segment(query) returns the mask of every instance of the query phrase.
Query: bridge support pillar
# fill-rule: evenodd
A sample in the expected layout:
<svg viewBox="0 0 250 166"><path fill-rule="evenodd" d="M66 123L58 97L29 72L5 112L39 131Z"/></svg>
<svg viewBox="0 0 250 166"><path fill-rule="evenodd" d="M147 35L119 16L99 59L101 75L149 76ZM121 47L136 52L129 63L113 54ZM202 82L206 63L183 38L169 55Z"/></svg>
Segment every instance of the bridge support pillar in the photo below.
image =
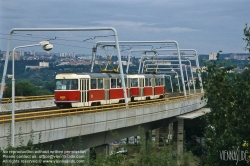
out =
<svg viewBox="0 0 250 166"><path fill-rule="evenodd" d="M173 123L174 136L173 140L176 142L177 146L177 154L181 157L183 153L183 131L184 123L184 119L179 119L179 120Z"/></svg>
<svg viewBox="0 0 250 166"><path fill-rule="evenodd" d="M166 138L166 128L164 127L159 128L155 129L155 144L156 146L163 145L163 144L167 142L165 142Z"/></svg>
<svg viewBox="0 0 250 166"><path fill-rule="evenodd" d="M104 154L107 156L111 153L110 152L109 144L104 144L99 146L91 148L90 149L90 159L95 160L98 155L99 154L103 153Z"/></svg>
<svg viewBox="0 0 250 166"><path fill-rule="evenodd" d="M148 130L150 131L145 132L146 146L147 147L148 146L148 142L152 140L149 139L152 139L152 130Z"/></svg>
<svg viewBox="0 0 250 166"><path fill-rule="evenodd" d="M90 148L90 153L89 151L90 158L89 156L90 160L95 160L96 158L96 152L95 148Z"/></svg>

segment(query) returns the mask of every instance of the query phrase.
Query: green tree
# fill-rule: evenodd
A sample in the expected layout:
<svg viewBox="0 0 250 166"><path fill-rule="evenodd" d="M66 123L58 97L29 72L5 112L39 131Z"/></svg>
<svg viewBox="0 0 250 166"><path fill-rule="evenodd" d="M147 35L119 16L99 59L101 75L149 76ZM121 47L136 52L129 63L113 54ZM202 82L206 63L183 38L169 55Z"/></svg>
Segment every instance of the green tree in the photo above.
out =
<svg viewBox="0 0 250 166"><path fill-rule="evenodd" d="M248 50L250 53L250 26L249 28L247 24L246 23L244 30L244 34L245 38L242 39L245 40L246 44L245 50Z"/></svg>
<svg viewBox="0 0 250 166"><path fill-rule="evenodd" d="M22 81L15 83L15 96L34 96L38 95L37 92L38 88L37 90L36 86L28 81ZM12 85L13 84L9 83L8 82L7 87L4 93L4 97L7 98L11 97L12 95Z"/></svg>
<svg viewBox="0 0 250 166"><path fill-rule="evenodd" d="M198 89L200 88L200 82L198 78L196 78L195 81L195 88Z"/></svg>
<svg viewBox="0 0 250 166"><path fill-rule="evenodd" d="M45 83L45 89L48 89L53 95L55 88L55 81L53 80L54 81L49 81Z"/></svg>
<svg viewBox="0 0 250 166"><path fill-rule="evenodd" d="M175 79L171 80L174 81L172 83L174 93L175 92L179 92L179 88L178 81Z"/></svg>
<svg viewBox="0 0 250 166"><path fill-rule="evenodd" d="M36 86L28 81L20 81L22 82L18 82L16 85L16 96L32 96L36 95L36 90L37 90Z"/></svg>
<svg viewBox="0 0 250 166"><path fill-rule="evenodd" d="M197 117L199 118L190 119L186 119L184 123L185 123L184 129L185 133L185 142L184 144L187 151L191 151L194 155L200 156L202 153L202 148L200 144L201 143L196 142L196 139L199 138L204 137L204 133L205 127L206 126L205 122L202 117Z"/></svg>
<svg viewBox="0 0 250 166"><path fill-rule="evenodd" d="M205 165L235 165L237 162L237 157L228 159L229 155L225 155L225 159L223 159L223 150L231 151L232 152L250 150L249 146L243 143L250 141L250 70L250 63L248 64L248 68L241 73L230 73L229 71L236 67L230 64L229 61L224 61L221 63L217 63L217 61L208 61L204 64L206 65L208 74L207 81L205 85L205 99L207 99L207 106L211 108L211 113L207 114L205 117L207 124L205 136L205 141L206 155L204 158ZM244 32L246 38L249 37L250 28L245 27ZM246 161L238 161L241 162L237 165L247 165L250 164ZM248 48L250 41L246 39L247 43L246 49ZM250 159L249 153L247 156L248 160ZM220 55L218 52L218 56Z"/></svg>

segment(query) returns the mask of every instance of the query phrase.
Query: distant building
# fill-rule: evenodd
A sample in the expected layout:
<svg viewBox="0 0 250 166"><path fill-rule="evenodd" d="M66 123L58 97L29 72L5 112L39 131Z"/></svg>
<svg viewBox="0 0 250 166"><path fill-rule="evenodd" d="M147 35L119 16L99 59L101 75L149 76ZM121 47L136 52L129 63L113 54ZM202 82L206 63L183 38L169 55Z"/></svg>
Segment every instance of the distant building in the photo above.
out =
<svg viewBox="0 0 250 166"><path fill-rule="evenodd" d="M78 59L83 60L92 60L92 56L90 55L86 55L84 56L78 56Z"/></svg>
<svg viewBox="0 0 250 166"><path fill-rule="evenodd" d="M128 59L128 56L121 56L121 59Z"/></svg>
<svg viewBox="0 0 250 166"><path fill-rule="evenodd" d="M250 54L248 53L243 54L245 53L243 53L239 54L241 53L236 54L236 53L232 54L230 56L231 59L242 60L249 60Z"/></svg>
<svg viewBox="0 0 250 166"><path fill-rule="evenodd" d="M231 54L230 57L230 59L237 59L237 54Z"/></svg>
<svg viewBox="0 0 250 166"><path fill-rule="evenodd" d="M22 50L20 50L20 56L24 56L24 51Z"/></svg>
<svg viewBox="0 0 250 166"><path fill-rule="evenodd" d="M42 67L49 67L49 63L47 62L39 62L39 66Z"/></svg>
<svg viewBox="0 0 250 166"><path fill-rule="evenodd" d="M121 61L122 65L127 65L129 63L126 61ZM115 64L119 65L119 61L117 61L115 62L112 63ZM132 64L130 61L129 64Z"/></svg>
<svg viewBox="0 0 250 166"><path fill-rule="evenodd" d="M63 62L57 65L58 66L69 65L69 62Z"/></svg>
<svg viewBox="0 0 250 166"><path fill-rule="evenodd" d="M210 53L209 56L209 60L217 60L217 54L215 53Z"/></svg>
<svg viewBox="0 0 250 166"><path fill-rule="evenodd" d="M38 69L45 68L49 67L49 63L47 62L39 62L39 66L25 66L25 70L28 69Z"/></svg>
<svg viewBox="0 0 250 166"><path fill-rule="evenodd" d="M36 54L34 50L32 50L31 52L30 50L30 55L31 55L35 56Z"/></svg>
<svg viewBox="0 0 250 166"><path fill-rule="evenodd" d="M74 52L72 53L62 52L64 53L60 53L59 57L66 57L75 58L75 53Z"/></svg>
<svg viewBox="0 0 250 166"><path fill-rule="evenodd" d="M15 51L14 56L15 61L16 59L20 59L20 52L16 52ZM12 51L9 52L9 56L8 60L12 60L13 53L12 52ZM3 59L7 58L6 57L6 51L2 51L3 55Z"/></svg>
<svg viewBox="0 0 250 166"><path fill-rule="evenodd" d="M20 59L20 52L16 52L14 53L14 58L15 60ZM9 59L8 60L12 60L13 52L11 51L9 55ZM4 59L6 56L4 56ZM5 54L6 55L6 54Z"/></svg>

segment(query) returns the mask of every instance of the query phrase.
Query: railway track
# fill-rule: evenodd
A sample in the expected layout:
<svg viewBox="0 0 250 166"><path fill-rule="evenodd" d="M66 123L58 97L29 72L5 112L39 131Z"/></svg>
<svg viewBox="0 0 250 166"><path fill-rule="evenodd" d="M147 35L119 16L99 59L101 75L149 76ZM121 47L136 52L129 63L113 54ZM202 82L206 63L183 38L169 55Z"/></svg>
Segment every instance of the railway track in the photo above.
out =
<svg viewBox="0 0 250 166"><path fill-rule="evenodd" d="M64 116L75 115L94 112L98 112L111 111L115 109L124 109L127 107L125 103L120 103L118 104L103 105L97 106L93 106L74 108L68 108L60 109L56 107L45 108L17 111L16 110L15 117L15 121L24 121L38 119L42 119L54 117L59 117ZM166 102L172 102L184 100L194 98L199 98L203 96L203 94L194 94L196 95L192 95L184 96L170 97L159 99L142 101L136 102L132 102L128 103L128 108L143 106L151 105ZM0 123L7 123L11 122L11 112L9 112L4 114L0 114Z"/></svg>

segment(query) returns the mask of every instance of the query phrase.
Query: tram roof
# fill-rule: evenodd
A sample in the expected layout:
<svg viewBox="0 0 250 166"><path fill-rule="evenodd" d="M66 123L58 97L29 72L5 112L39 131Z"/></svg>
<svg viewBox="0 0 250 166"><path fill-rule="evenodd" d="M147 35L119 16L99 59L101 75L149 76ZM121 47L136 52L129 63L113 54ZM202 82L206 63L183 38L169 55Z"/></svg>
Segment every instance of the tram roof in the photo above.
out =
<svg viewBox="0 0 250 166"><path fill-rule="evenodd" d="M66 76L72 78L70 79L74 78L77 78L78 76L78 78L82 76L93 78L120 78L120 74L112 73L88 73L84 72L82 73L65 73L57 74L56 78L59 79L57 78L61 79L59 78ZM164 77L164 75L148 74L124 74L124 78L160 78Z"/></svg>
<svg viewBox="0 0 250 166"><path fill-rule="evenodd" d="M84 72L82 73L65 73L57 74L56 78L60 78L64 76L72 78L78 78L84 76L82 77L98 78L120 78L120 74L106 73L88 73ZM125 73L124 75L125 79L127 76Z"/></svg>
<svg viewBox="0 0 250 166"><path fill-rule="evenodd" d="M146 78L162 78L163 76L164 75L156 74L138 74L138 76L144 76Z"/></svg>

